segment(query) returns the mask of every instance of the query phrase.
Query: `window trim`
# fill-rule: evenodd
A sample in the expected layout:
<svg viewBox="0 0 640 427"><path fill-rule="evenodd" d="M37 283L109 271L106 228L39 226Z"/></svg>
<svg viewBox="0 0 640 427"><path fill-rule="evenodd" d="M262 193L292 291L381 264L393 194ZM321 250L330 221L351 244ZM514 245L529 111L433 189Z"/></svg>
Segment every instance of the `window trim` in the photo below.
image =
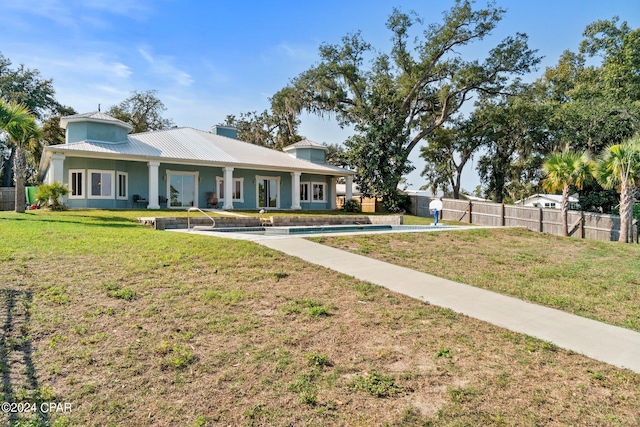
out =
<svg viewBox="0 0 640 427"><path fill-rule="evenodd" d="M235 191L235 183L238 182L240 183L240 195L239 193L240 198L233 198L232 201L235 202L244 203L244 178L240 177L233 177L232 191L236 192ZM225 188L221 186L224 181L224 177L216 176L216 193L220 202L224 202L225 198L220 196L223 192L220 191L221 187L223 189Z"/></svg>
<svg viewBox="0 0 640 427"><path fill-rule="evenodd" d="M69 169L68 172L69 176L68 177L68 184L67 186L69 190L68 199L74 200L75 199L85 199L86 195L86 171L83 169ZM78 195L72 195L73 187L73 174L78 174L82 176L81 185L79 186L80 194Z"/></svg>
<svg viewBox="0 0 640 427"><path fill-rule="evenodd" d="M326 203L327 201L327 183L325 182L311 182L311 203ZM315 197L314 186L317 186L316 185L324 187L323 191L322 192L323 198L321 201L320 199L316 200Z"/></svg>
<svg viewBox="0 0 640 427"><path fill-rule="evenodd" d="M128 200L128 186L129 182L128 173L119 171L116 174L116 196L117 200ZM120 179L121 175L125 177L125 181L124 196L120 196L121 190L120 183Z"/></svg>
<svg viewBox="0 0 640 427"><path fill-rule="evenodd" d="M110 195L106 196L102 195L102 186L100 195L93 195L91 190L92 184L87 183L89 190L87 193L87 199L94 199L111 200L115 199L115 171L111 170L103 170L91 169L87 171L87 177L92 181L92 175L96 173L101 174L101 186L102 184L102 175L107 174L111 176Z"/></svg>

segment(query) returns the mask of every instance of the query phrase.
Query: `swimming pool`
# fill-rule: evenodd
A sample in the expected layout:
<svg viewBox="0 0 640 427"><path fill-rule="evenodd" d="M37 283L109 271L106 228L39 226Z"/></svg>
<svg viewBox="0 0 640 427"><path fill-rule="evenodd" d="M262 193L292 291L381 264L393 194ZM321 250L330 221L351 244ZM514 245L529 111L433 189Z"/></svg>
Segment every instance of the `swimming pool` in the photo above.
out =
<svg viewBox="0 0 640 427"><path fill-rule="evenodd" d="M257 235L276 236L290 236L313 235L322 234L349 233L406 232L429 231L441 230L449 227L442 225L435 226L431 225L396 225L369 224L365 225L338 225L316 226L265 227L237 227L206 229L208 230L199 229L199 231L208 231L216 233L237 233Z"/></svg>

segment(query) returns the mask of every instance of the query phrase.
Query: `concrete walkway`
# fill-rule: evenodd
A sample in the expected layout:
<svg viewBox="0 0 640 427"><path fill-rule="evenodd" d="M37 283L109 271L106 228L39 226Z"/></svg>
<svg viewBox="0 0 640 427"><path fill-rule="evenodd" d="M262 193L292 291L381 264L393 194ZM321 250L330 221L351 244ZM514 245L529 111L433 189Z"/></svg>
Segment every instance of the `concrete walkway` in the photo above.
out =
<svg viewBox="0 0 640 427"><path fill-rule="evenodd" d="M399 293L442 307L518 332L550 342L558 346L606 363L640 373L640 333L573 315L557 310L525 302L521 300L437 277L326 246L299 238L272 238L255 236L255 242L273 249L386 288Z"/></svg>

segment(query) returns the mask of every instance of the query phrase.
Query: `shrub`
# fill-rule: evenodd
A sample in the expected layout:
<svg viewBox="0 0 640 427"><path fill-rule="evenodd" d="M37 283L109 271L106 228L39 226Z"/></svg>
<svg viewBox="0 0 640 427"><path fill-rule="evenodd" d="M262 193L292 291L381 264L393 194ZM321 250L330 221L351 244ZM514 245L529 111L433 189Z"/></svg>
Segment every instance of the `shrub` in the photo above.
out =
<svg viewBox="0 0 640 427"><path fill-rule="evenodd" d="M351 199L344 202L343 209L345 212L360 213L361 211L361 206L359 202L357 200Z"/></svg>
<svg viewBox="0 0 640 427"><path fill-rule="evenodd" d="M60 198L68 194L69 192L68 188L63 184L59 182L53 182L55 183L40 185L37 189L34 196L39 205L48 207L54 210L62 210L66 208L64 204L60 202Z"/></svg>
<svg viewBox="0 0 640 427"><path fill-rule="evenodd" d="M399 193L391 194L384 198L383 202L383 206L385 210L391 213L396 213L409 212L411 208L411 199L409 195Z"/></svg>

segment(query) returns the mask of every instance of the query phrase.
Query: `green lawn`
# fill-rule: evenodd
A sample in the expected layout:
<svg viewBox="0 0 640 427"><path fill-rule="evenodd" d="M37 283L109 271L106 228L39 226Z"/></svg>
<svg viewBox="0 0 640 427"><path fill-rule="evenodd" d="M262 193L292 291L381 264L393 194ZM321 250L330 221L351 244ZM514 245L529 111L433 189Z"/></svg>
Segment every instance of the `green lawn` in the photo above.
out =
<svg viewBox="0 0 640 427"><path fill-rule="evenodd" d="M369 236L331 237L314 239L325 244L452 280L476 286L612 324L640 331L640 245L593 241L552 236L517 228L485 229L431 233L393 234Z"/></svg>
<svg viewBox="0 0 640 427"><path fill-rule="evenodd" d="M72 404L71 412L2 414L4 424L38 426L201 426L208 425L423 426L638 425L640 421L640 376L560 349L555 346L432 306L247 242L152 230L133 223L134 211L72 211L57 213L40 211L23 214L0 213L0 320L3 332L0 343L0 370L3 375L3 401L30 403L53 402ZM483 242L481 235L468 237Z"/></svg>

